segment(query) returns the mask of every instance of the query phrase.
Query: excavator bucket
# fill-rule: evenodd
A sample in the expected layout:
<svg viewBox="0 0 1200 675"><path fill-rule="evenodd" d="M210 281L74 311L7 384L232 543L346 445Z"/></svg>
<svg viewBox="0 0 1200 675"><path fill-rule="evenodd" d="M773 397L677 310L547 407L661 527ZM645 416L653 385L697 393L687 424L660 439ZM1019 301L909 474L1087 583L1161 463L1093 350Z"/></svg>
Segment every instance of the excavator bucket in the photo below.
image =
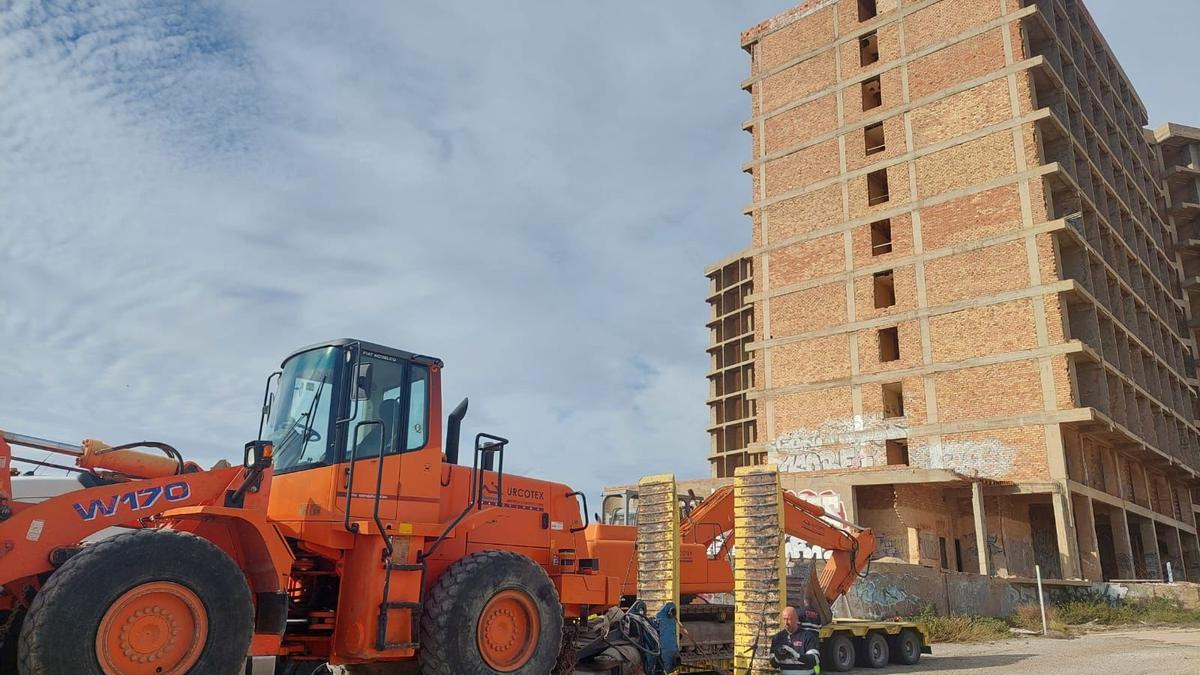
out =
<svg viewBox="0 0 1200 675"><path fill-rule="evenodd" d="M804 606L814 610L818 613L822 625L829 624L833 618L832 608L818 581L814 566L810 566L804 588L802 601Z"/></svg>

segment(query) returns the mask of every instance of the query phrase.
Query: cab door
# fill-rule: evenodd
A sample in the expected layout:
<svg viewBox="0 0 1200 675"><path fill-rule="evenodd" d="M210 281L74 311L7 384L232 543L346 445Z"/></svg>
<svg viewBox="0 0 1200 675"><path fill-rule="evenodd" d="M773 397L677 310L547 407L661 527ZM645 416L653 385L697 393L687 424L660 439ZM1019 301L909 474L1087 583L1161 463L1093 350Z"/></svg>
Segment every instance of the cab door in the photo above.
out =
<svg viewBox="0 0 1200 675"><path fill-rule="evenodd" d="M378 516L384 520L397 520L407 451L423 446L427 434L428 368L424 365L362 349L352 376L350 409L346 424L345 446L342 450L342 482L350 488L349 511L352 520L373 520L378 502Z"/></svg>

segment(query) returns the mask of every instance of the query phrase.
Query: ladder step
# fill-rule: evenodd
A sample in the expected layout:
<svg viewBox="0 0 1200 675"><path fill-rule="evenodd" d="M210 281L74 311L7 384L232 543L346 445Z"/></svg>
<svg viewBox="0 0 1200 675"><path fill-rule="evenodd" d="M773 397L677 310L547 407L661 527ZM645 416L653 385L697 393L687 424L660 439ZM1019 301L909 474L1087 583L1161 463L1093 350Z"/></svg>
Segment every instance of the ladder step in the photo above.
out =
<svg viewBox="0 0 1200 675"><path fill-rule="evenodd" d="M397 601L389 601L384 604L387 609L403 609L420 610L423 605L419 602Z"/></svg>
<svg viewBox="0 0 1200 675"><path fill-rule="evenodd" d="M419 643L415 642L401 642L397 643L385 643L382 648L386 650L397 649L416 649L419 647Z"/></svg>
<svg viewBox="0 0 1200 675"><path fill-rule="evenodd" d="M404 563L388 562L384 564L386 569L396 571L421 571L424 569L424 565L417 563Z"/></svg>

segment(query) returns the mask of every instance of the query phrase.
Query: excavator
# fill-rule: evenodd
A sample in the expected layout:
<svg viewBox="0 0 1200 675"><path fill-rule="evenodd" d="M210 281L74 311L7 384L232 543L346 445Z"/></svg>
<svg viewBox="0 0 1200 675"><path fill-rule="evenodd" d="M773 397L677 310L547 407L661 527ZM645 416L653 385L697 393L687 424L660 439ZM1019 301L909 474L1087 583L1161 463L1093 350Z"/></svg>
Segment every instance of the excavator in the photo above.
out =
<svg viewBox="0 0 1200 675"><path fill-rule="evenodd" d="M507 438L477 433L470 462L458 452L466 399L449 412L442 435L441 360L356 339L340 339L305 347L288 356L267 379L257 439L244 445L241 462L204 469L167 443L146 441L111 446L91 438L76 446L0 431L0 673L38 675L308 674L328 665L346 673L423 673L427 675L542 675L574 672L576 635L590 616L631 601L636 594L636 527L589 523L586 496L565 485L504 472ZM718 490L682 520L681 589L685 600L731 591L732 499L729 490ZM873 535L801 500L788 499L787 532L835 552L816 586L829 603L849 588L875 549ZM33 500L20 497L18 464L64 469L76 476L78 488ZM14 446L48 453L42 458L14 455ZM72 463L47 462L49 455L70 456Z"/></svg>

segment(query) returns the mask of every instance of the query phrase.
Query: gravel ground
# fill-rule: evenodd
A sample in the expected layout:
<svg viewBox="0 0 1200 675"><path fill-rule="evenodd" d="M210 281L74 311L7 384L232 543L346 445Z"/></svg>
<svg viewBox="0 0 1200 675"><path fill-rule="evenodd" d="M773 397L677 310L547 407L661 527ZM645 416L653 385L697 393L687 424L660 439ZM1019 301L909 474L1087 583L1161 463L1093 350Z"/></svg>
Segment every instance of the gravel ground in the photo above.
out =
<svg viewBox="0 0 1200 675"><path fill-rule="evenodd" d="M1121 675L1143 673L1200 673L1200 629L1161 628L1129 630L1095 633L1072 639L1024 638L992 643L963 645L949 644L933 644L933 655L925 655L916 667L890 667L886 672L905 673L927 672L982 673L1074 673L1090 675Z"/></svg>

